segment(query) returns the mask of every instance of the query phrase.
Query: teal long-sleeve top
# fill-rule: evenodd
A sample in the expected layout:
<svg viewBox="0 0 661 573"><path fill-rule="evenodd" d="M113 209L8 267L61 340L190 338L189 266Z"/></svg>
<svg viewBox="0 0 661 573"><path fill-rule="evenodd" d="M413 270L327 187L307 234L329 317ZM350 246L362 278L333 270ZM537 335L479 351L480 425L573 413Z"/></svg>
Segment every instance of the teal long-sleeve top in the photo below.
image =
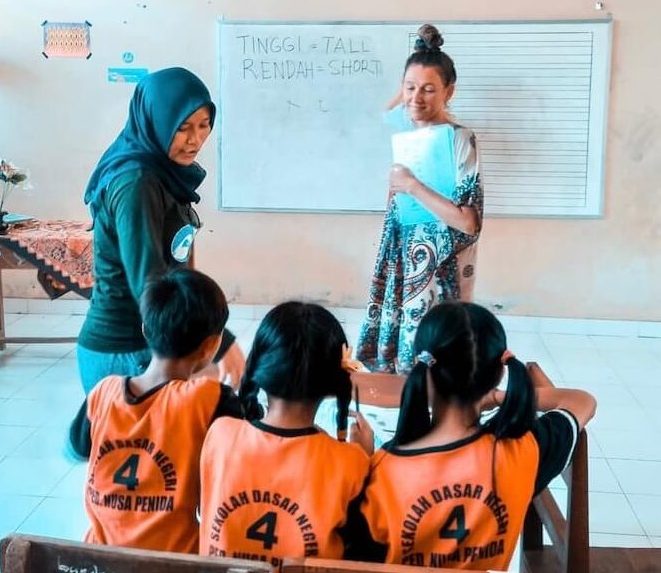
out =
<svg viewBox="0 0 661 573"><path fill-rule="evenodd" d="M142 334L138 301L147 281L177 266L186 265L192 248L193 228L197 223L197 218L190 204L180 204L168 193L161 182L151 171L136 168L116 176L106 189L103 202L95 217L94 230L94 268L95 282L89 309L79 337L79 345L96 352L121 353L138 351L146 348L147 344ZM234 335L226 329L220 355L235 341Z"/></svg>

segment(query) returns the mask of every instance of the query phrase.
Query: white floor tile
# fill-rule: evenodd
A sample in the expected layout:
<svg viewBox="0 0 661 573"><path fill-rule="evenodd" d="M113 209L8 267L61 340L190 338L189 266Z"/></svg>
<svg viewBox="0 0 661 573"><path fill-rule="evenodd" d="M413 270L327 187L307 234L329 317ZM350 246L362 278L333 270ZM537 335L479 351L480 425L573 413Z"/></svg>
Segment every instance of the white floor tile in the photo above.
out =
<svg viewBox="0 0 661 573"><path fill-rule="evenodd" d="M43 497L28 495L14 495L0 494L0 507L2 507L2 511L0 511L0 538L1 538L15 531L27 518L38 505L42 501Z"/></svg>
<svg viewBox="0 0 661 573"><path fill-rule="evenodd" d="M53 406L46 401L11 398L0 404L0 423L8 425L14 425L36 427L40 427L46 423L53 414Z"/></svg>
<svg viewBox="0 0 661 573"><path fill-rule="evenodd" d="M659 384L659 379L661 379L661 369L658 370L658 378L650 378L647 385L638 385L629 387L629 390L639 404L645 408L658 408L658 405L661 404L661 384Z"/></svg>
<svg viewBox="0 0 661 573"><path fill-rule="evenodd" d="M19 319L7 326L6 331L8 337L22 337L39 336L45 333L52 334L52 331L69 320L69 316L65 315L29 314L25 314Z"/></svg>
<svg viewBox="0 0 661 573"><path fill-rule="evenodd" d="M656 426L650 413L640 406L632 407L615 407L606 405L602 408L598 403L595 417L589 423L589 427L598 435L599 430L622 430L627 431L633 428L637 430L643 435L647 432L656 430Z"/></svg>
<svg viewBox="0 0 661 573"><path fill-rule="evenodd" d="M560 333L546 332L542 332L541 339L547 348L556 349L568 349L572 350L585 349L595 350L595 347L592 341L591 337L579 333L575 334Z"/></svg>
<svg viewBox="0 0 661 573"><path fill-rule="evenodd" d="M613 369L605 363L596 349L586 348L575 348L551 347L547 346L552 357L558 367L563 379L567 381L577 381L586 383L605 384L611 384L618 381L617 375Z"/></svg>
<svg viewBox="0 0 661 573"><path fill-rule="evenodd" d="M647 536L633 535L608 534L604 533L594 533L590 532L590 545L596 547L621 547L625 548L632 547L647 548L652 547L651 541Z"/></svg>
<svg viewBox="0 0 661 573"><path fill-rule="evenodd" d="M655 337L649 337L641 336L638 340L639 346L648 350L656 355L661 355L661 336Z"/></svg>
<svg viewBox="0 0 661 573"><path fill-rule="evenodd" d="M89 306L89 301L74 294L72 298L61 298L56 301L52 301L48 299L27 299L27 307L24 312L32 314L52 314L75 315L85 315Z"/></svg>
<svg viewBox="0 0 661 573"><path fill-rule="evenodd" d="M347 338L349 345L354 351L354 356L357 344L357 343L361 328L361 325L358 323L347 323L343 325L343 329Z"/></svg>
<svg viewBox="0 0 661 573"><path fill-rule="evenodd" d="M595 458L604 458L605 456L596 437L592 428L588 425L587 429L588 439L588 456Z"/></svg>
<svg viewBox="0 0 661 573"><path fill-rule="evenodd" d="M661 431L649 430L643 434L637 431L617 430L601 430L594 430L595 437L606 458L610 458L630 460L640 460L657 461L661 462Z"/></svg>
<svg viewBox="0 0 661 573"><path fill-rule="evenodd" d="M44 427L31 431L33 432L8 454L8 458L14 458L44 460L63 454L68 440L68 432L64 429L59 430L49 427Z"/></svg>
<svg viewBox="0 0 661 573"><path fill-rule="evenodd" d="M17 379L12 379L6 376L4 379L0 378L0 400L3 401L13 396L23 385L21 381ZM0 424L4 423L1 417L0 419Z"/></svg>
<svg viewBox="0 0 661 573"><path fill-rule="evenodd" d="M26 441L31 434L35 431L34 428L24 426L4 425L0 425L0 456L9 455L19 447L19 445Z"/></svg>
<svg viewBox="0 0 661 573"><path fill-rule="evenodd" d="M661 340L661 322L649 322L640 322L639 324L638 333L640 337L654 337Z"/></svg>
<svg viewBox="0 0 661 573"><path fill-rule="evenodd" d="M626 494L639 494L658 495L661 482L661 462L653 461L621 460L610 459L608 462L613 471L617 480Z"/></svg>
<svg viewBox="0 0 661 573"><path fill-rule="evenodd" d="M58 359L62 358L71 352L75 348L75 344L71 343L55 344L36 344L24 345L14 353L14 356L19 357L41 358Z"/></svg>
<svg viewBox="0 0 661 573"><path fill-rule="evenodd" d="M16 353L19 350L25 347L25 344L7 343L4 350L0 351L0 355L6 357Z"/></svg>
<svg viewBox="0 0 661 573"><path fill-rule="evenodd" d="M21 525L18 530L19 532L81 541L90 525L84 512L72 511L72 501L69 499L46 497Z"/></svg>
<svg viewBox="0 0 661 573"><path fill-rule="evenodd" d="M53 359L33 357L18 357L14 355L5 355L0 352L0 386L3 382L16 383L21 383L32 380L53 365Z"/></svg>
<svg viewBox="0 0 661 573"><path fill-rule="evenodd" d="M508 333L511 332L527 332L536 333L540 331L540 327L541 319L537 317L516 316L504 315L496 315L499 320Z"/></svg>
<svg viewBox="0 0 661 573"><path fill-rule="evenodd" d="M622 489L609 465L607 460L602 458L588 458L589 492L623 493Z"/></svg>
<svg viewBox="0 0 661 573"><path fill-rule="evenodd" d="M640 344L640 339L636 336L613 336L591 335L589 337L594 347L601 351L620 351L635 350L641 347Z"/></svg>
<svg viewBox="0 0 661 573"><path fill-rule="evenodd" d="M66 405L75 402L82 402L84 395L81 384L77 379L71 378L48 376L47 372L30 383L22 384L11 397L16 398L47 401L52 404L62 404Z"/></svg>
<svg viewBox="0 0 661 573"><path fill-rule="evenodd" d="M251 327L254 322L252 319L240 318L233 318L231 315L226 327L237 337L244 333L247 329Z"/></svg>
<svg viewBox="0 0 661 573"><path fill-rule="evenodd" d="M80 380L77 361L69 358L63 358L53 363L51 367L44 371L39 375L38 379L43 380L47 380L58 381L63 383L67 383L80 385Z"/></svg>
<svg viewBox="0 0 661 573"><path fill-rule="evenodd" d="M613 384L601 384L590 381L566 380L567 386L582 389L592 394L595 398L597 402L598 413L603 409L636 408L640 406L640 404L631 391L625 386L617 382Z"/></svg>
<svg viewBox="0 0 661 573"><path fill-rule="evenodd" d="M591 533L623 534L644 536L645 533L624 494L594 492L590 492L589 497L589 509L590 515L589 520Z"/></svg>
<svg viewBox="0 0 661 573"><path fill-rule="evenodd" d="M592 335L623 337L638 336L639 333L640 323L635 321L591 319L586 321L586 334Z"/></svg>
<svg viewBox="0 0 661 573"><path fill-rule="evenodd" d="M54 487L50 492L49 497L53 497L70 499L76 508L79 507L82 512L85 487L87 476L87 463L79 462L74 465L71 469ZM75 503L80 504L76 507Z"/></svg>
<svg viewBox="0 0 661 573"><path fill-rule="evenodd" d="M332 309L329 309L340 322L344 324L348 323L352 323L361 324L365 317L366 313L365 309L361 308L360 309L352 308L341 307L337 307Z"/></svg>
<svg viewBox="0 0 661 573"><path fill-rule="evenodd" d="M634 511L642 525L645 532L648 536L661 536L661 496L657 495L652 496L646 495L627 494L627 497Z"/></svg>
<svg viewBox="0 0 661 573"><path fill-rule="evenodd" d="M556 333L565 334L584 335L588 334L588 328L585 320L564 318L541 317L539 321L539 331L545 333Z"/></svg>
<svg viewBox="0 0 661 573"><path fill-rule="evenodd" d="M53 452L52 457L39 459L5 457L0 463L0 494L33 495L46 496L53 488L70 470L71 464L61 456L57 458L57 452Z"/></svg>

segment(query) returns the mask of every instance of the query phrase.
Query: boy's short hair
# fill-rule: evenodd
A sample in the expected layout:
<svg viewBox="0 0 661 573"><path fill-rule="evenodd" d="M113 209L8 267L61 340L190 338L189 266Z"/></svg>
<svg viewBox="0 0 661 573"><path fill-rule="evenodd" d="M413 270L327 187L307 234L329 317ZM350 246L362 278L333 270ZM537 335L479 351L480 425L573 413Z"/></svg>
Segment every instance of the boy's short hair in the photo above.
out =
<svg viewBox="0 0 661 573"><path fill-rule="evenodd" d="M210 336L221 334L227 321L229 313L227 302L223 292L214 280L201 272L186 268L180 268L169 271L161 277L149 282L142 295L140 305L144 334L150 348L155 355L166 358L180 358L188 355L199 348L203 341Z"/></svg>

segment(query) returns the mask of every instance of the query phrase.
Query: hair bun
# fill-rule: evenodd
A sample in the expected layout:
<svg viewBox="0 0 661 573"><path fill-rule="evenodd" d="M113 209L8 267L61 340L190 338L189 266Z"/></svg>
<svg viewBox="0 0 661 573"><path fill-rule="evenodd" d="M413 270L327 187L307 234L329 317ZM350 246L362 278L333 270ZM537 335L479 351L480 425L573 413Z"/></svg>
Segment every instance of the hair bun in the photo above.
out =
<svg viewBox="0 0 661 573"><path fill-rule="evenodd" d="M416 51L441 51L444 41L442 36L436 27L430 24L423 24L417 31L418 37L415 42L414 49Z"/></svg>

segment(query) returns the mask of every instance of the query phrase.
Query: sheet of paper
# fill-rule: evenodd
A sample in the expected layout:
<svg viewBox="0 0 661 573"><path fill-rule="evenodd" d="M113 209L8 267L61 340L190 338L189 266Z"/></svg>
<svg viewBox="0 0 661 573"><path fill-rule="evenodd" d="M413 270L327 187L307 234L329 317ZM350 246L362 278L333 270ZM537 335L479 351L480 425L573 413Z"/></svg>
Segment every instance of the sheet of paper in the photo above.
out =
<svg viewBox="0 0 661 573"><path fill-rule="evenodd" d="M392 139L393 162L408 167L416 178L429 188L451 200L454 194L456 169L454 163L454 128L450 125L444 124L393 134ZM402 224L416 224L431 221L438 221L438 217L424 207L419 201L407 194L399 193L396 197L399 219Z"/></svg>

